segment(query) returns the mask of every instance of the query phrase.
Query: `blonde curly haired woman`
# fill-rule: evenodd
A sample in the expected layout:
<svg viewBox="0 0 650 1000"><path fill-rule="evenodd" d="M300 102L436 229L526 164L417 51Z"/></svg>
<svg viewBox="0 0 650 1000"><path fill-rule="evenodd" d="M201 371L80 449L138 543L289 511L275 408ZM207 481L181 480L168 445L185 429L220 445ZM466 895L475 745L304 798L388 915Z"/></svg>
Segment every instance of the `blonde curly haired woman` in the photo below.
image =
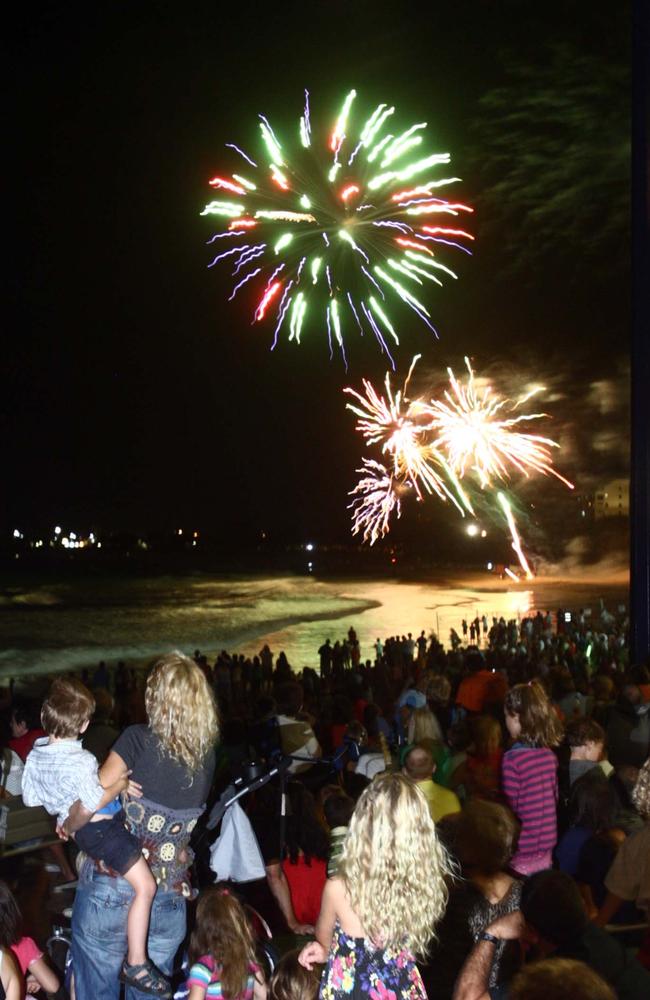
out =
<svg viewBox="0 0 650 1000"><path fill-rule="evenodd" d="M192 660L177 651L159 658L148 677L145 694L147 724L128 727L118 738L101 770L101 781L110 783L115 775L127 769L142 791L142 796L125 802L126 826L141 842L142 850L158 886L152 907L148 941L148 956L165 975L171 972L176 952L186 934L186 900L191 894L187 869L191 859L188 845L192 830L204 810L215 768L214 748L219 734L217 707L203 672ZM120 989L119 974L125 946L127 917L133 891L126 881L86 860L81 868L72 919L73 940L72 951L76 995L83 1000L118 1000ZM67 824L72 831L85 820L82 806L74 805ZM147 996L144 987L127 987L126 1000Z"/></svg>
<svg viewBox="0 0 650 1000"><path fill-rule="evenodd" d="M376 777L360 798L349 826L336 877L326 883L316 930L316 940L305 946L299 960L308 969L315 963L327 962L320 989L321 1000L340 1000L349 995L396 995L406 1000L427 1000L414 955L424 956L446 906L447 894L445 878L452 870L447 854L438 840L426 800L416 784L402 774L385 773Z"/></svg>

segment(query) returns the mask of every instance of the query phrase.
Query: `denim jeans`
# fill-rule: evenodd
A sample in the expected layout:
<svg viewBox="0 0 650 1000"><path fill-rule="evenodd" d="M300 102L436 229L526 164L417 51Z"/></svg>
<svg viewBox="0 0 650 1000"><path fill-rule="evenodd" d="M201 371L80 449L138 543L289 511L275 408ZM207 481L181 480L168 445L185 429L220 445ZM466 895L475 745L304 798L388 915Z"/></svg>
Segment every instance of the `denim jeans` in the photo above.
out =
<svg viewBox="0 0 650 1000"><path fill-rule="evenodd" d="M87 865L81 876L77 890L72 918L72 958L77 1000L118 1000L120 993L119 973L126 955L127 943L127 916L134 890L125 879L109 877L88 869ZM171 974L175 955L185 936L186 930L186 901L180 894L158 890L153 902L148 940L148 954L152 962L164 973ZM126 1000L150 1000L150 996L130 987L126 991Z"/></svg>

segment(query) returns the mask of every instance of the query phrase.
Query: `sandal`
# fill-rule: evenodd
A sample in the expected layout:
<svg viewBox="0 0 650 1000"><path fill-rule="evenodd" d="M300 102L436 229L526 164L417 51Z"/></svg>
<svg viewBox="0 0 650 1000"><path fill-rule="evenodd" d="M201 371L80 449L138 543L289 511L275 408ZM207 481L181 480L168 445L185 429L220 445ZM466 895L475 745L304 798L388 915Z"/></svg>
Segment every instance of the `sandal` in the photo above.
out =
<svg viewBox="0 0 650 1000"><path fill-rule="evenodd" d="M118 979L123 983L145 993L158 997L162 1000L169 1000L172 996L171 986L169 981L152 962L148 960L144 964L130 965L124 960Z"/></svg>

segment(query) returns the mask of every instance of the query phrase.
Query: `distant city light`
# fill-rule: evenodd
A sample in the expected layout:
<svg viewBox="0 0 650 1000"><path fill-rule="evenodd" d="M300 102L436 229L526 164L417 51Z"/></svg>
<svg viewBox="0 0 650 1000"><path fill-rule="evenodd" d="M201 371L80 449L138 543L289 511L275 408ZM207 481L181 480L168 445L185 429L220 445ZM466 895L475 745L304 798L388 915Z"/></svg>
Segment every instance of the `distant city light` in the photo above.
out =
<svg viewBox="0 0 650 1000"><path fill-rule="evenodd" d="M314 546L313 543L308 543L305 545L306 551L310 552L314 550Z"/></svg>
<svg viewBox="0 0 650 1000"><path fill-rule="evenodd" d="M72 540L76 540L77 537L75 533L74 532L70 532L69 538Z"/></svg>
<svg viewBox="0 0 650 1000"><path fill-rule="evenodd" d="M488 562L487 565L487 570L490 571L493 569L493 564L492 562Z"/></svg>
<svg viewBox="0 0 650 1000"><path fill-rule="evenodd" d="M487 532L484 528L482 531L481 529L481 537L484 538L487 536Z"/></svg>
<svg viewBox="0 0 650 1000"><path fill-rule="evenodd" d="M60 526L56 526L54 529L54 534L57 536L61 534L61 530L62 530Z"/></svg>
<svg viewBox="0 0 650 1000"><path fill-rule="evenodd" d="M183 532L183 529L178 529L177 534L180 536L182 536Z"/></svg>
<svg viewBox="0 0 650 1000"><path fill-rule="evenodd" d="M469 524L466 529L467 534L471 537L476 536L479 532L479 527L475 524Z"/></svg>
<svg viewBox="0 0 650 1000"><path fill-rule="evenodd" d="M19 530L14 528L13 533L13 537L18 539L22 538L22 536Z"/></svg>
<svg viewBox="0 0 650 1000"><path fill-rule="evenodd" d="M313 563L311 561L309 562L308 563L308 568L309 572L312 572L313 567Z"/></svg>
<svg viewBox="0 0 650 1000"><path fill-rule="evenodd" d="M102 547L102 543L101 542L97 542L97 546L96 546L98 549Z"/></svg>

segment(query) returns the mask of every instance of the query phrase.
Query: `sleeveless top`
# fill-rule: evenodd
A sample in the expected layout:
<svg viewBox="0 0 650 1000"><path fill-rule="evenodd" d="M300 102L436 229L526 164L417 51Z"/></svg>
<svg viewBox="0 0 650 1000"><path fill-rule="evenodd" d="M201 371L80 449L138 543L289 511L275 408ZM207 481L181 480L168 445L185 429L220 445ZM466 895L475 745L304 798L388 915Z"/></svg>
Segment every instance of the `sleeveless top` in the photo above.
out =
<svg viewBox="0 0 650 1000"><path fill-rule="evenodd" d="M368 996L382 1000L427 1000L427 995L413 955L408 949L377 948L365 938L356 938L345 935L337 921L332 940L327 965L322 977L319 995L320 1000L365 1000Z"/></svg>

